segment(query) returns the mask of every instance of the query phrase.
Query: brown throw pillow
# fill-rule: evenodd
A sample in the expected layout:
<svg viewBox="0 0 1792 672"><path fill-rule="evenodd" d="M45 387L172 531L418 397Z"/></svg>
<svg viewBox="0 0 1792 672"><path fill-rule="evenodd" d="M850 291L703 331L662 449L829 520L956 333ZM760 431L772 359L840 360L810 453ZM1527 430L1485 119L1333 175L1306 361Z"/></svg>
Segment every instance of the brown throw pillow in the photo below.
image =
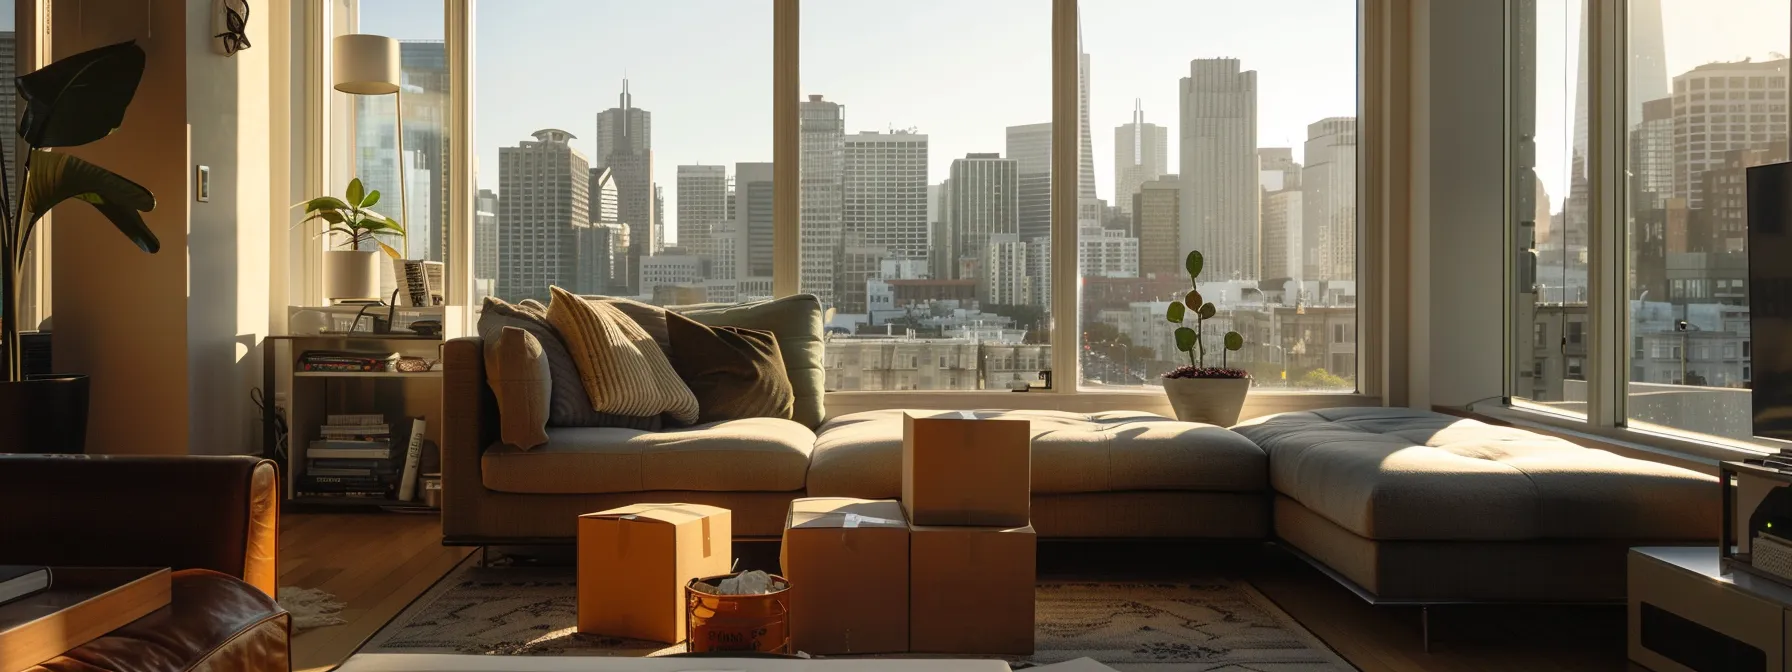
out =
<svg viewBox="0 0 1792 672"><path fill-rule="evenodd" d="M551 406L552 382L549 363L539 340L526 330L516 327L504 327L495 342L486 341L484 353L488 382L497 400L500 420L500 441L525 451L546 443L550 439L545 431Z"/></svg>
<svg viewBox="0 0 1792 672"><path fill-rule="evenodd" d="M587 301L558 287L552 287L547 318L565 340L594 410L631 416L663 415L680 423L691 424L697 422L699 411L698 401L669 362L666 355L641 326L612 305L602 302Z"/></svg>
<svg viewBox="0 0 1792 672"><path fill-rule="evenodd" d="M672 365L699 402L699 423L755 417L793 418L794 395L775 336L769 332L733 327L711 327L674 312L665 313Z"/></svg>
<svg viewBox="0 0 1792 672"><path fill-rule="evenodd" d="M548 362L553 387L548 426L595 427L622 427L650 431L659 431L663 425L661 416L633 417L595 411L584 388L580 373L560 334L546 319L546 307L533 300L526 300L514 305L492 297L486 297L477 326L478 335L488 344L496 342L505 326L523 329L536 337Z"/></svg>

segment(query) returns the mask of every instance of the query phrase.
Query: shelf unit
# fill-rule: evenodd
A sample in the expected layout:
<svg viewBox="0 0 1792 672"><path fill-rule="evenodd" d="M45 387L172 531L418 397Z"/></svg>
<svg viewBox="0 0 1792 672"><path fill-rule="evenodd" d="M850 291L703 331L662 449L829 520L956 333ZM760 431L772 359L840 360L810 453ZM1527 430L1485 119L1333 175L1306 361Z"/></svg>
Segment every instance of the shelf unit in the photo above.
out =
<svg viewBox="0 0 1792 672"><path fill-rule="evenodd" d="M403 333L379 334L357 332L270 336L265 350L264 379L271 382L271 403L284 409L288 433L284 455L277 449L280 437L270 414L264 425L265 454L281 462L285 502L290 505L381 507L421 507L421 483L415 501L406 502L391 498L365 498L296 496L297 482L306 467L306 450L328 415L337 413L382 414L391 426L393 442L400 443L409 435L408 417L425 419L423 453L418 474L439 472L442 421L442 373L439 368L423 372L367 372L299 371L295 365L301 353L311 350L337 350L397 353L407 357L420 357L439 364L444 339Z"/></svg>

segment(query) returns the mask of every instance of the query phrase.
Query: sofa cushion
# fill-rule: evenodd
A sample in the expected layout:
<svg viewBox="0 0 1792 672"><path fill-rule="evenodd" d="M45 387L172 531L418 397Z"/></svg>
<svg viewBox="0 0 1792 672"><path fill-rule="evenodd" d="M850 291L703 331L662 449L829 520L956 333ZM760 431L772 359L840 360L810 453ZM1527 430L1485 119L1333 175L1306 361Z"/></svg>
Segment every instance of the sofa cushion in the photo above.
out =
<svg viewBox="0 0 1792 672"><path fill-rule="evenodd" d="M1265 454L1249 441L1231 431L1211 425L1181 422L1149 413L1118 411L1084 414L1056 411L1019 411L979 410L976 417L1024 420L1031 422L1032 448L1032 491L1036 494L1089 493L1119 491L1169 491L1262 492L1267 489ZM903 410L881 410L844 415L829 421L818 433L808 481L810 496L845 496L867 498L893 498L901 495L901 459L903 439Z"/></svg>
<svg viewBox="0 0 1792 672"><path fill-rule="evenodd" d="M771 332L775 336L794 395L793 420L810 428L818 428L825 417L822 307L815 295L801 294L771 300L734 304L703 304L668 308L711 327L730 326Z"/></svg>
<svg viewBox="0 0 1792 672"><path fill-rule="evenodd" d="M791 419L794 402L793 390L785 371L775 337L770 332L733 327L710 327L675 312L666 312L665 317L671 347L666 351L673 367L699 401L699 423L754 417Z"/></svg>
<svg viewBox="0 0 1792 672"><path fill-rule="evenodd" d="M504 327L496 342L487 342L484 351L487 380L498 403L500 441L525 450L547 442L546 428L551 404L552 384L550 367L538 339L527 331L516 327Z"/></svg>
<svg viewBox="0 0 1792 672"><path fill-rule="evenodd" d="M661 414L683 425L695 424L698 418L698 402L689 387L685 385L663 351L639 324L609 303L586 301L558 287L550 287L552 299L548 307L547 317L564 339L595 410L629 416L648 417Z"/></svg>
<svg viewBox="0 0 1792 672"><path fill-rule="evenodd" d="M788 419L750 418L651 432L615 427L549 427L549 442L526 452L500 443L489 448L481 456L482 481L488 489L504 492L543 494L583 494L669 490L702 491L794 491L803 489L815 433Z"/></svg>
<svg viewBox="0 0 1792 672"><path fill-rule="evenodd" d="M1343 408L1265 416L1243 423L1234 429L1259 444L1270 456L1271 485L1277 491L1350 532L1373 540L1516 540L1561 539L1705 540L1713 537L1717 526L1719 490L1713 477L1677 467L1622 456L1518 428L1492 425L1471 419L1404 408Z"/></svg>
<svg viewBox="0 0 1792 672"><path fill-rule="evenodd" d="M594 410L577 368L559 332L546 320L545 307L534 301L525 301L521 304L511 304L494 297L487 297L484 301L476 328L479 337L487 347L496 343L505 327L521 328L535 336L550 367L551 390L548 422L550 426L618 426L646 430L658 430L662 424L660 416L634 417L603 413Z"/></svg>

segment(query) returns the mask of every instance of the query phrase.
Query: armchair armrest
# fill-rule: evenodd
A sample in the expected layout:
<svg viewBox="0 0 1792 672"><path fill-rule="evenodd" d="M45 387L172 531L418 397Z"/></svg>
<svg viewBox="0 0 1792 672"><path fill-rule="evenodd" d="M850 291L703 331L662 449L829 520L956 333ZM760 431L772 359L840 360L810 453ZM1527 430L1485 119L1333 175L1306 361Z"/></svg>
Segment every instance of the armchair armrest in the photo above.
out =
<svg viewBox="0 0 1792 672"><path fill-rule="evenodd" d="M174 569L208 569L237 577L273 596L277 588L278 476L274 462L249 456L174 456L0 455L0 564L96 566L165 566Z"/></svg>

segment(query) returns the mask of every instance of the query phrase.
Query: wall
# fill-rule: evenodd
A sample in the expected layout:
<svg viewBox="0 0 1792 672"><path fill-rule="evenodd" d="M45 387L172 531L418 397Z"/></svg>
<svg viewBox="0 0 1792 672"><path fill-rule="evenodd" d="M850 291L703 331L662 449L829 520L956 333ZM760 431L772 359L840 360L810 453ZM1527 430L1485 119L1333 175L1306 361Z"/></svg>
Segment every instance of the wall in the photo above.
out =
<svg viewBox="0 0 1792 672"><path fill-rule="evenodd" d="M1413 407L1460 406L1502 394L1503 340L1502 298L1505 201L1504 64L1503 3L1423 1L1413 3L1412 94L1412 249L1410 295L1413 308L1409 405Z"/></svg>
<svg viewBox="0 0 1792 672"><path fill-rule="evenodd" d="M160 254L142 254L95 211L79 203L55 209L62 245L56 246L53 270L56 368L92 376L88 452L159 454L259 452L258 426L247 396L260 377L260 340L268 325L269 138L267 17L284 12L255 13L249 39L258 46L229 59L212 51L214 1L53 0L51 39L55 58L126 39L136 39L148 55L144 78L121 128L107 139L68 151L140 183L157 195L157 208L144 217L163 245ZM193 165L212 167L211 201L193 201Z"/></svg>

